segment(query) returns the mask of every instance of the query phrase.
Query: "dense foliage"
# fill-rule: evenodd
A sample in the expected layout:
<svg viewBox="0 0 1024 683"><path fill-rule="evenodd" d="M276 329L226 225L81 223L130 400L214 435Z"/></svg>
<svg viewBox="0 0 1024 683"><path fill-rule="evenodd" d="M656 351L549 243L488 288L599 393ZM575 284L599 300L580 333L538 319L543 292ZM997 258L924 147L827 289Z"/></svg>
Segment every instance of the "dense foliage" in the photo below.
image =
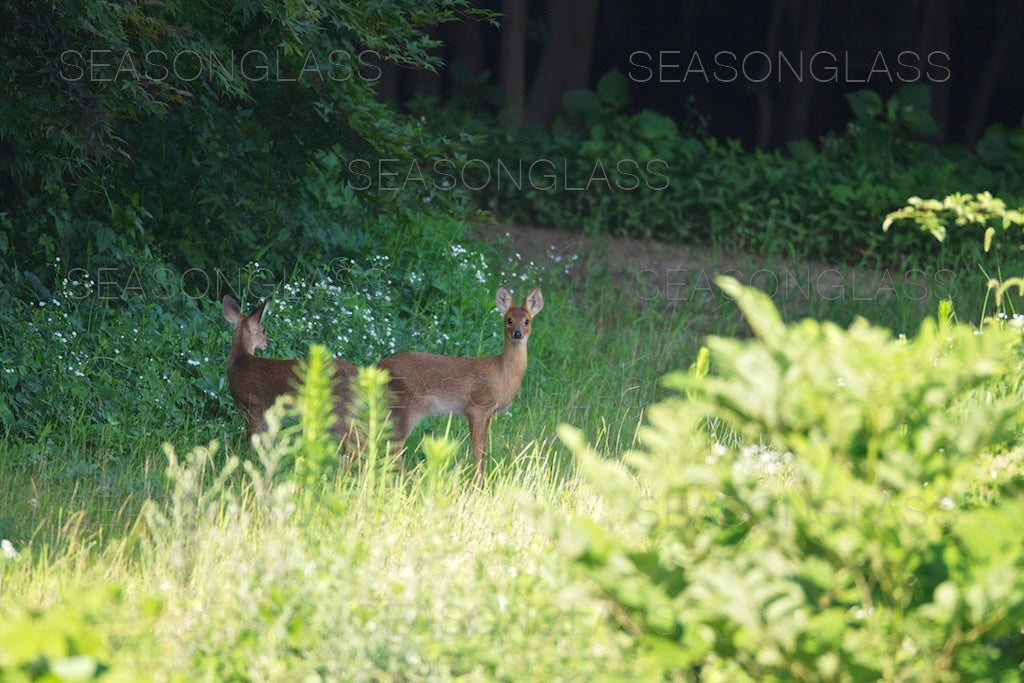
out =
<svg viewBox="0 0 1024 683"><path fill-rule="evenodd" d="M421 124L376 99L375 85L386 63L435 69L440 65L427 29L454 17L465 1L366 3L333 2L316 6L259 2L212 8L193 2L123 4L92 0L82 3L6 3L0 11L6 34L0 48L9 84L4 88L0 129L0 275L6 279L27 271L41 273L56 256L73 256L92 265L129 262L152 253L184 271L258 259L278 269L292 266L296 257L362 253L369 237L386 235L413 220L398 203L358 202L340 184L332 161L338 150L383 156L447 153L445 143L423 133ZM392 219L381 229L381 214Z"/></svg>
<svg viewBox="0 0 1024 683"><path fill-rule="evenodd" d="M763 295L729 284L680 303L658 282L573 266L569 253L537 263L468 241L463 220L477 210L531 222L845 262L975 264L994 242L1015 259L1018 234L1024 131L992 127L976 149L934 146L927 90L910 86L886 101L868 90L849 96L854 121L844 133L767 154L709 138L699 115L682 123L630 105L626 79L616 72L565 96L566 113L549 128L508 128L464 96L443 107L425 98L402 112L378 100L374 81L386 64L436 69L434 26L458 17L487 18L464 0L207 5L174 1L131 4L87 0L76 3L11 2L0 7L6 86L0 94L0 593L0 680L527 680L672 677L729 680L1013 679L1024 656L1024 547L1021 542L1020 321L1008 307L976 330L954 323L949 303L910 340L860 320L848 329L813 319L786 326ZM365 367L399 349L477 356L498 352L501 328L490 302L499 284L545 287L546 311L532 338L530 367L514 403L493 421L487 486L468 485L464 420L427 419L414 437L405 477L390 470L380 372L364 369L358 382L358 449L342 456L326 433L331 414L322 370L330 353ZM231 334L216 302L225 293L250 306L269 297L267 356L308 356L305 385L270 416L270 430L250 445L225 386L224 359ZM824 299L832 320L862 312L902 322L916 318L922 301L893 291L881 300ZM715 332L692 374L658 378L688 362L704 333ZM734 340L744 332L732 301L738 301L758 339Z"/></svg>
<svg viewBox="0 0 1024 683"><path fill-rule="evenodd" d="M623 469L590 454L577 432L562 431L593 483L632 520L631 532L611 531L584 520L568 527L563 540L584 574L596 582L615 605L613 620L631 637L650 674L697 680L1017 680L1024 648L1024 544L1014 522L1024 514L1019 467L1007 477L1005 453L1020 448L1020 323L988 326L982 333L944 319L927 321L912 340L860 322L847 329L811 320L785 326L765 295L725 279L720 285L737 299L758 339L709 339L710 359L696 373L671 375L666 382L687 395L651 407L640 451L625 454ZM763 466L753 469L738 456L743 444L766 440L756 456ZM719 441L726 427L742 438L738 445Z"/></svg>
<svg viewBox="0 0 1024 683"><path fill-rule="evenodd" d="M628 80L615 70L598 81L595 91L577 90L565 94L566 113L548 129L503 127L480 114L468 114L463 100L429 116L428 123L439 131L467 131L470 147L465 156L436 167L430 182L467 188L476 202L506 220L602 233L634 235L690 243L710 242L726 248L851 264L935 261L940 256L938 245L917 233L883 234L879 229L880 217L904 204L907 197L988 191L1018 202L1024 174L1024 128L991 127L974 151L960 145L938 146L924 138L934 131L928 86L908 85L886 101L868 89L847 96L854 117L845 132L826 136L816 144L802 140L790 144L787 152L746 151L736 140L721 141L704 136L701 118L694 114L684 126L654 111L629 109ZM940 254L945 263L978 255L974 239L953 239Z"/></svg>

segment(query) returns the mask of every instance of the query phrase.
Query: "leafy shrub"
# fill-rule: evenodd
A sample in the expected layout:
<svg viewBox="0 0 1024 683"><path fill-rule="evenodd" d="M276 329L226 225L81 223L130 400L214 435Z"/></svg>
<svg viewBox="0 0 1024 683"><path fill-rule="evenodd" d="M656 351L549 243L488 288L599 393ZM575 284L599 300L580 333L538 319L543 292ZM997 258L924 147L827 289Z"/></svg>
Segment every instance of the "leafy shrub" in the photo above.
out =
<svg viewBox="0 0 1024 683"><path fill-rule="evenodd" d="M440 64L429 28L457 17L490 17L462 0L400 1L377 7L325 1L314 10L253 1L244 8L192 7L158 3L127 8L109 0L91 0L66 6L13 3L0 9L11 39L0 46L0 54L10 66L10 86L0 127L0 227L0 278L25 269L41 275L54 258L75 254L101 265L123 263L135 250L155 254L181 270L257 260L289 268L297 256L316 257L348 248L366 226L376 224L379 214L398 215L398 202L370 207L343 195L340 179L321 163L332 148L382 157L440 152L442 148L416 120L377 100L375 86L385 63L435 70Z"/></svg>
<svg viewBox="0 0 1024 683"><path fill-rule="evenodd" d="M148 675L123 662L113 643L115 634L125 637L132 630L111 622L114 612L125 599L118 590L108 589L91 589L61 605L45 609L23 610L6 606L0 624L0 679L14 683L34 681L50 681L67 682L102 681L110 683L151 680ZM142 610L147 621L152 621L159 612L158 603L147 601Z"/></svg>
<svg viewBox="0 0 1024 683"><path fill-rule="evenodd" d="M929 233L939 242L945 242L950 236L950 228L955 227L954 235L965 242L970 236L969 226L983 228L981 247L985 253L995 251L998 257L1008 254L1015 268L1019 266L1015 259L1020 253L1020 235L1010 232L1011 228L1024 229L1024 210L1008 208L1003 200L985 192L977 195L955 193L940 200L911 197L905 206L888 214L883 223L883 230L889 230L896 222L911 221L923 232ZM1021 315L1015 312L1020 307L1020 297L1024 295L1024 279L1019 276L1004 278L1002 272L1003 264L997 260L995 273L987 280L988 294L993 294L996 319L1008 319L1011 314L1016 321ZM1011 290L1017 287L1016 298ZM983 266L982 272L988 274Z"/></svg>
<svg viewBox="0 0 1024 683"><path fill-rule="evenodd" d="M0 388L0 416L11 440L34 444L23 456L56 467L94 469L93 447L119 434L155 446L172 434L202 434L202 440L237 431L238 418L226 385L224 367L231 331L220 315L219 297L229 293L241 299L245 310L270 297L266 324L271 345L265 355L281 358L303 357L313 343L326 345L331 354L365 367L403 348L470 356L498 352L501 334L490 307L494 290L501 284L524 288L544 280L541 265L511 262L499 270L491 258L456 241L461 226L451 219L421 220L416 231L392 237L384 252L360 261L340 256L329 261L304 261L287 272L256 262L237 269L179 271L159 261L138 257L130 266L87 269L60 259L52 264L53 291L36 278L24 274L0 295Z"/></svg>
<svg viewBox="0 0 1024 683"><path fill-rule="evenodd" d="M858 91L847 96L854 118L845 132L824 137L817 145L807 141L792 142L786 152L745 151L739 141L707 139L698 120L681 131L671 119L651 111L629 112L625 77L613 70L600 80L595 91L581 90L565 93L566 116L557 119L550 129L501 127L499 119L471 115L453 107L431 112L427 124L443 136L462 136L468 147L461 159L479 160L466 166L473 202L506 220L559 227L580 227L591 232L651 236L670 241L707 242L728 248L844 263L936 260L940 257L940 246L915 233L884 234L877 229L879 219L910 196L990 191L1014 198L1024 177L1024 128L1008 131L992 128L974 152L958 145L940 146L921 138L935 132L928 88L910 84L885 101L872 91ZM974 261L979 253L973 241L955 239L941 251L945 264L958 257ZM535 170L517 187L498 166L499 158L519 178L519 167ZM626 162L636 180L616 171L618 163Z"/></svg>
<svg viewBox="0 0 1024 683"><path fill-rule="evenodd" d="M160 285L173 287L173 270L153 265L115 272L64 267L60 259L54 264L56 287L53 293L39 285L33 298L27 293L0 300L0 316L7 341L0 351L4 371L0 381L6 390L0 396L0 411L12 437L27 437L37 442L36 456L46 458L47 444L53 435L76 436L82 446L100 441L105 427L131 428L136 436L145 437L157 430L176 430L215 416L226 405L220 395L223 387L222 350L213 351L206 321L196 299L179 292L175 297L132 289L146 273L160 272L170 279Z"/></svg>
<svg viewBox="0 0 1024 683"><path fill-rule="evenodd" d="M1003 474L985 499L965 495L971 483L991 476L980 464L991 449L1019 448L1019 329L1012 325L986 327L983 333L949 322L925 321L915 339L894 339L887 331L859 322L847 330L809 319L786 327L766 296L723 278L721 288L739 301L757 340L710 339L710 374L672 375L665 381L688 395L653 406L640 437L644 450L626 454L621 467L590 454L579 433L565 428L561 436L575 450L592 484L623 509L631 522L625 531L612 531L581 520L567 528L562 539L584 575L596 583L614 607L610 610L652 675L698 680L1017 680L1024 643L1019 630L1024 620L1024 545L1016 523L1024 513L1021 467ZM710 439L726 428L750 442L765 439L771 452L788 454L783 469L749 467L735 455L740 448Z"/></svg>
<svg viewBox="0 0 1024 683"><path fill-rule="evenodd" d="M365 462L335 477L326 468L311 476L322 428L284 427L275 408L258 448L258 462L247 462L230 455L222 464L215 461L216 447L195 448L181 458L167 445L169 496L146 503L142 559L131 575L139 590L159 590L167 600L157 628L168 654L153 661L154 670L176 680L273 680L277 679L370 680L409 678L436 680L519 680L537 675L555 680L570 671L589 677L623 663L606 630L598 623L588 630L590 609L569 612L559 603L562 566L540 531L523 524L519 497L506 482L494 481L491 491L475 489L450 466L453 444L437 438L428 447L428 468L401 477L381 477ZM359 388L381 387L379 373L362 371ZM538 499L552 492L535 489Z"/></svg>
<svg viewBox="0 0 1024 683"><path fill-rule="evenodd" d="M923 231L927 232L941 242L948 238L950 224L955 225L959 229L964 226L975 225L985 228L983 236L983 247L986 252L990 250L998 229L1005 233L1012 227L1024 228L1024 209L1009 209L1003 200L985 191L977 195L956 193L939 200L911 197L906 206L887 214L882 226L887 231L895 221L912 220Z"/></svg>

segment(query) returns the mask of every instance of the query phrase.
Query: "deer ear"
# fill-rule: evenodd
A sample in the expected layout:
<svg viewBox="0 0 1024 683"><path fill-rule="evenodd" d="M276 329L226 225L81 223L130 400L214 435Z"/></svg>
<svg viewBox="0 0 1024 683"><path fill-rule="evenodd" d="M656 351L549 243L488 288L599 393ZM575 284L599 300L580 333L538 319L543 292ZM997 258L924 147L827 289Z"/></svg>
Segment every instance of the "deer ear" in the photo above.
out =
<svg viewBox="0 0 1024 683"><path fill-rule="evenodd" d="M509 291L505 286L501 286L497 291L495 299L495 304L499 311L504 315L513 304L513 300Z"/></svg>
<svg viewBox="0 0 1024 683"><path fill-rule="evenodd" d="M534 288L526 298L525 305L531 316L535 315L542 309L544 304L542 294L540 288Z"/></svg>
<svg viewBox="0 0 1024 683"><path fill-rule="evenodd" d="M250 315L249 317L255 319L257 322L262 323L262 319L265 313L265 309L268 301L266 300L258 306Z"/></svg>
<svg viewBox="0 0 1024 683"><path fill-rule="evenodd" d="M222 302L222 312L225 319L230 322L236 325L240 322L243 317L236 301L229 295L224 295Z"/></svg>

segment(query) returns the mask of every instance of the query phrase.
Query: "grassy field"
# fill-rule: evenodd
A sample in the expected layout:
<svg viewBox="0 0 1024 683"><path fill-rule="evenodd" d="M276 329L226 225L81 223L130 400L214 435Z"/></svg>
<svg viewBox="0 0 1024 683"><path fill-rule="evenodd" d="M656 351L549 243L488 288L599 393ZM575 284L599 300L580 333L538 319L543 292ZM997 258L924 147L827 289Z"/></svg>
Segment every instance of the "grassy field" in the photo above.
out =
<svg viewBox="0 0 1024 683"><path fill-rule="evenodd" d="M572 520L588 520L625 544L651 543L643 529L577 470L572 450L559 437L559 425L578 427L594 452L613 463L633 448L652 404L678 394L660 383L664 374L691 366L707 334L745 338L751 334L731 297L699 290L673 297L644 265L624 260L604 243L531 261L510 244L485 252L487 263L460 246L442 269L457 287L480 294L418 303L389 318L391 299L358 297L310 282L295 282L293 296L281 290L266 319L271 356L304 354L310 342L327 344L332 352L365 366L393 347L481 356L500 350L500 317L488 308L495 282L510 282L518 297L536 283L544 288L545 308L536 318L527 375L511 408L492 421L488 482L482 489L472 484L466 422L432 417L413 433L416 448L405 479L382 467L333 466L322 480L304 480L290 474L302 450L285 429L257 454L248 448L222 379L229 332L215 302L199 301L189 319L150 319L146 302L78 320L89 299L52 301L50 309L71 311L67 331L38 343L51 349L67 338L65 375L80 409L30 439L10 428L0 444L0 537L6 538L0 564L0 670L5 680L33 680L48 670L60 680L586 680L634 678L650 674L650 660L636 653L637 626L579 565ZM788 320L810 315L848 323L859 314L908 336L936 310L943 276L921 273L937 287L858 298L849 293L777 298ZM738 452L760 477L774 478L780 462L723 427L717 440ZM738 273L801 272L793 264L709 257L707 268ZM110 407L102 425L87 406L111 376L129 399L120 414ZM966 276L954 304L961 319L977 322L985 309L984 287L970 288ZM414 273L385 291L396 300L426 275ZM1005 456L999 477L1018 477L1019 456ZM801 289L826 283L818 266ZM95 356L120 357L113 365L95 363ZM29 331L10 330L12 338L32 340Z"/></svg>

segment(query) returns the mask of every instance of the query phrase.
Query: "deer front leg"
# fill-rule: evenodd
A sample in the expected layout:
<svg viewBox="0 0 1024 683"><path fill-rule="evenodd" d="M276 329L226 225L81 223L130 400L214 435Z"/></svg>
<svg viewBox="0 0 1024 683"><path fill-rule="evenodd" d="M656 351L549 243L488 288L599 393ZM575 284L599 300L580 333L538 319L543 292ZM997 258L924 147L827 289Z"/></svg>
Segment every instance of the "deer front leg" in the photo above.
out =
<svg viewBox="0 0 1024 683"><path fill-rule="evenodd" d="M475 461L478 482L481 486L484 482L486 450L489 426L490 415L484 414L472 414L467 416L469 421L471 442Z"/></svg>
<svg viewBox="0 0 1024 683"><path fill-rule="evenodd" d="M405 444L415 425L418 420L414 420L407 408L394 408L390 418L392 425L392 433L389 439L394 463L400 473L404 473L404 462Z"/></svg>

